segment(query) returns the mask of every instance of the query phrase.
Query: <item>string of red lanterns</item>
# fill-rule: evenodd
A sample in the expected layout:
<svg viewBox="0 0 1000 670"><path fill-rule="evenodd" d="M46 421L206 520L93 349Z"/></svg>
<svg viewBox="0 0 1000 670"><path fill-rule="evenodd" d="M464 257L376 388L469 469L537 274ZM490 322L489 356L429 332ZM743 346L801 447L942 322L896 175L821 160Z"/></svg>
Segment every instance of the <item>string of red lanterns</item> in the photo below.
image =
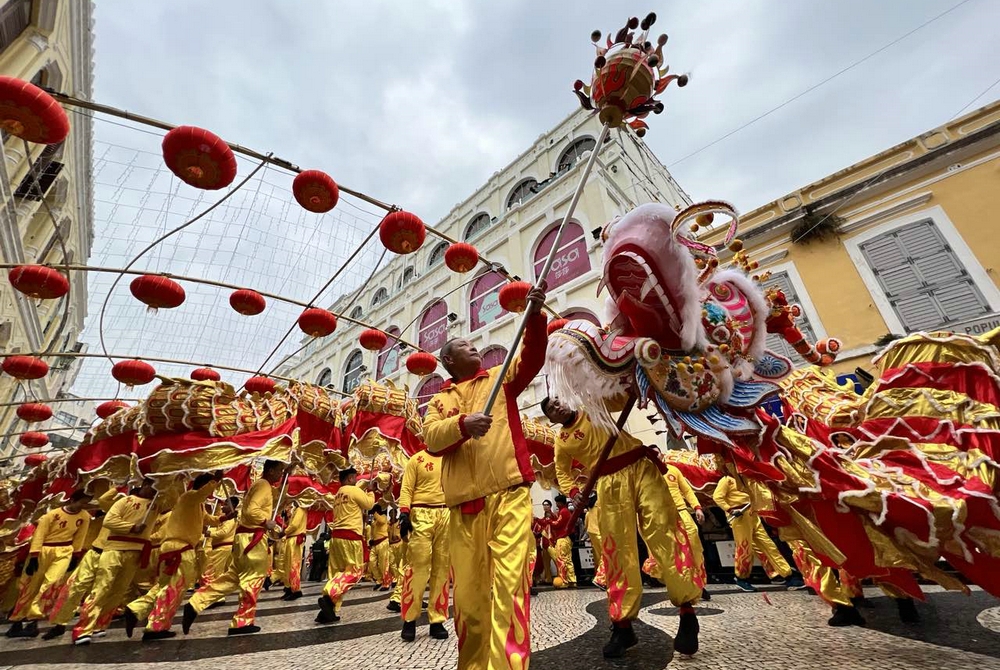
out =
<svg viewBox="0 0 1000 670"><path fill-rule="evenodd" d="M97 416L102 419L106 419L108 418L120 410L129 408L128 404L122 401L116 400L102 402L95 409Z"/></svg>

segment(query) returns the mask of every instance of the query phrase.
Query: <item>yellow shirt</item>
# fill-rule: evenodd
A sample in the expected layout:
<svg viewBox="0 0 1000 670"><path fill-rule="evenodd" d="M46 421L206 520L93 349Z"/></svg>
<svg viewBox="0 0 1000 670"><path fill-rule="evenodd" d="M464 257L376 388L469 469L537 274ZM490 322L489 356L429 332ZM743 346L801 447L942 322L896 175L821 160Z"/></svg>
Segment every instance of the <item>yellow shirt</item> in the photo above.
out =
<svg viewBox="0 0 1000 670"><path fill-rule="evenodd" d="M713 498L717 505L727 512L733 509L742 507L750 503L750 496L740 488L736 480L731 476L727 475L722 477L718 483L713 494Z"/></svg>
<svg viewBox="0 0 1000 670"><path fill-rule="evenodd" d="M442 465L442 460L440 456L424 452L420 452L409 459L405 467L400 491L399 504L401 512L409 512L411 507L422 505L445 505L445 495L441 483Z"/></svg>
<svg viewBox="0 0 1000 670"><path fill-rule="evenodd" d="M121 495L117 490L112 488L107 491L99 497L96 501L100 509L106 514L110 509L116 500ZM109 533L108 529L104 527L104 516L99 519L92 519L91 525L99 524L100 529L92 543L92 548L103 549Z"/></svg>
<svg viewBox="0 0 1000 670"><path fill-rule="evenodd" d="M572 472L572 463L574 459L582 464L588 474L592 472L610 435L607 431L592 424L588 416L581 411L570 425L561 427L554 449L554 461L557 481L560 489L566 496L575 496L577 491ZM609 458L625 454L641 447L642 442L623 430L618 436L617 440L610 453Z"/></svg>
<svg viewBox="0 0 1000 670"><path fill-rule="evenodd" d="M331 531L340 530L351 531L359 535L363 535L363 514L374 506L374 494L366 492L356 486L345 485L340 487L334 498L333 508L334 520L331 525Z"/></svg>
<svg viewBox="0 0 1000 670"><path fill-rule="evenodd" d="M210 531L210 539L212 548L228 547L233 543L237 526L237 519L233 518L225 521L222 521Z"/></svg>
<svg viewBox="0 0 1000 670"><path fill-rule="evenodd" d="M285 538L295 537L306 533L307 515L306 508L296 507L292 513L285 529Z"/></svg>
<svg viewBox="0 0 1000 670"><path fill-rule="evenodd" d="M67 543L71 545L74 553L80 552L83 548L90 520L90 514L85 511L74 513L67 512L64 508L57 508L49 511L40 518L33 533L29 552L33 554L38 554L44 546L50 546Z"/></svg>
<svg viewBox="0 0 1000 670"><path fill-rule="evenodd" d="M372 532L371 539L375 541L383 540L388 537L388 520L385 514L373 513Z"/></svg>
<svg viewBox="0 0 1000 670"><path fill-rule="evenodd" d="M108 532L109 536L104 543L104 550L135 551L142 551L145 542L149 540L154 524L148 520L142 532L136 535L132 534L131 530L133 526L142 522L152 501L135 496L130 495L122 498L115 502L108 512L104 520L104 529ZM132 538L137 541L114 540L113 537L121 537Z"/></svg>
<svg viewBox="0 0 1000 670"><path fill-rule="evenodd" d="M242 504L239 520L239 526L250 528L263 528L267 522L272 518L274 498L274 488L267 480L260 478L249 489Z"/></svg>
<svg viewBox="0 0 1000 670"><path fill-rule="evenodd" d="M667 473L663 476L666 480L675 506L678 511L683 511L689 507L692 510L699 509L701 506L694 492L689 483L677 467L668 463L667 466Z"/></svg>
<svg viewBox="0 0 1000 670"><path fill-rule="evenodd" d="M204 523L206 514L204 506L207 499L215 491L217 482L213 480L199 489L191 490L181 494L170 513L169 518L163 532L162 552L170 552L179 550L185 547L195 547L203 536Z"/></svg>
<svg viewBox="0 0 1000 670"><path fill-rule="evenodd" d="M171 515L171 511L166 511L159 514L153 526L153 529L150 535L150 543L155 548L159 548L165 537L165 529Z"/></svg>

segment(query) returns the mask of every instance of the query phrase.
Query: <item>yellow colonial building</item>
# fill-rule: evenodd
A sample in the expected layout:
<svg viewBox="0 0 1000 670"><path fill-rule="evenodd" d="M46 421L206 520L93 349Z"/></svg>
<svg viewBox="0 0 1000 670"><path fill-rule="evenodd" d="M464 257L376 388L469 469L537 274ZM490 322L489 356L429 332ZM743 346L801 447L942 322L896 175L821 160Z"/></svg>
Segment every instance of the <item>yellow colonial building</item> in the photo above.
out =
<svg viewBox="0 0 1000 670"><path fill-rule="evenodd" d="M93 242L91 168L92 132L90 115L71 112L69 137L59 145L29 147L38 175L37 182L30 174L23 141L3 133L0 166L0 254L6 264L72 262L85 265ZM9 0L0 5L0 74L17 77L47 88L85 98L91 97L93 75L92 8L91 0ZM76 272L71 274L71 293L56 301L36 302L13 290L7 281L0 282L0 353L83 350L77 340L86 314L87 282L85 273ZM24 453L15 434L29 428L15 416L15 404L28 398L53 399L71 384L78 368L71 358L48 359L52 369L46 377L26 385L6 376L0 377L0 458ZM58 222L68 256L65 260L54 221ZM58 415L40 429L60 427ZM19 459L2 458L0 466L20 463Z"/></svg>

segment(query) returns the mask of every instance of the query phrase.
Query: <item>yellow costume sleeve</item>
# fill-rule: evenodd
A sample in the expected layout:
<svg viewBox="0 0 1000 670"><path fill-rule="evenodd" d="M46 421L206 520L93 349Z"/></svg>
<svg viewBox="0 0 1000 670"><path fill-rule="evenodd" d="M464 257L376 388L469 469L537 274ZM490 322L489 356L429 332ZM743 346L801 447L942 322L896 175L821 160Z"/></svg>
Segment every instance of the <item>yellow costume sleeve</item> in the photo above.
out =
<svg viewBox="0 0 1000 670"><path fill-rule="evenodd" d="M728 501L728 497L730 490L735 486L735 480L729 476L723 476L716 486L712 496L716 504L725 511L728 512L730 508Z"/></svg>
<svg viewBox="0 0 1000 670"><path fill-rule="evenodd" d="M682 496L687 504L692 510L699 509L701 506L690 484L678 469L676 473L679 487Z"/></svg>
<svg viewBox="0 0 1000 670"><path fill-rule="evenodd" d="M47 536L49 532L53 516L53 512L48 512L39 519L32 537L29 553L34 555L39 553L44 545Z"/></svg>
<svg viewBox="0 0 1000 670"><path fill-rule="evenodd" d="M451 416L445 416L446 409L442 400L442 393L434 396L428 404L428 410L423 422L424 438L429 453L444 453L459 446L468 439L469 435L465 431L463 425L465 414L458 414Z"/></svg>
<svg viewBox="0 0 1000 670"><path fill-rule="evenodd" d="M90 522L90 515L86 512L82 512L77 515L77 519L82 519L82 523L76 527L76 531L73 538L73 553L78 554L83 550L85 541L87 537L88 530Z"/></svg>
<svg viewBox="0 0 1000 670"><path fill-rule="evenodd" d="M416 469L417 465L415 457L411 457L405 465L398 503L399 507L402 512L408 512L411 506L416 477Z"/></svg>
<svg viewBox="0 0 1000 670"><path fill-rule="evenodd" d="M258 479L251 487L247 494L243 504L240 519L240 525L250 528L261 528L270 520L273 509L273 488L270 483L263 479Z"/></svg>

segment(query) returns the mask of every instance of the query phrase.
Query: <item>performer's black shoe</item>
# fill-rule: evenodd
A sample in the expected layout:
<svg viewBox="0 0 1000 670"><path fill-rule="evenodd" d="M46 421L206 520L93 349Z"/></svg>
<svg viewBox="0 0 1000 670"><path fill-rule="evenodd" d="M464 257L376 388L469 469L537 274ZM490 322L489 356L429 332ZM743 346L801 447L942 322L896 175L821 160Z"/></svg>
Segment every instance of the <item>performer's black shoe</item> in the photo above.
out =
<svg viewBox="0 0 1000 670"><path fill-rule="evenodd" d="M386 607L387 610L398 613L401 612L401 604L398 602L390 600Z"/></svg>
<svg viewBox="0 0 1000 670"><path fill-rule="evenodd" d="M146 630L141 638L143 642L160 640L172 638L176 636L176 632L168 630L164 631L150 631ZM229 631L236 630L238 629L230 629ZM234 634L231 631L230 634Z"/></svg>
<svg viewBox="0 0 1000 670"><path fill-rule="evenodd" d="M265 579L263 583L263 588L266 593L270 589L272 585L272 581L270 577L265 577Z"/></svg>
<svg viewBox="0 0 1000 670"><path fill-rule="evenodd" d="M6 633L6 637L10 638L14 638L19 637L23 629L23 622L17 621L12 623L10 627Z"/></svg>
<svg viewBox="0 0 1000 670"><path fill-rule="evenodd" d="M441 640L448 639L449 635L443 623L431 623L429 631L431 638Z"/></svg>
<svg viewBox="0 0 1000 670"><path fill-rule="evenodd" d="M828 621L828 625L833 627L860 626L865 626L865 621L856 608L852 606L848 606L837 604L834 609L834 614Z"/></svg>
<svg viewBox="0 0 1000 670"><path fill-rule="evenodd" d="M707 602L711 601L711 595L707 588L703 588L702 592L701 597L702 600Z"/></svg>
<svg viewBox="0 0 1000 670"><path fill-rule="evenodd" d="M235 628L229 628L227 634L230 636L243 635L252 634L260 632L261 628L256 625L249 625Z"/></svg>
<svg viewBox="0 0 1000 670"><path fill-rule="evenodd" d="M287 601L291 599L290 597L292 593L291 589L287 587L286 586L283 590L283 594L280 600Z"/></svg>
<svg viewBox="0 0 1000 670"><path fill-rule="evenodd" d="M530 588L530 596L534 597L538 596L538 590L533 586L531 587Z"/></svg>
<svg viewBox="0 0 1000 670"><path fill-rule="evenodd" d="M300 598L304 595L302 591L292 591L287 599L288 601L292 601L296 600Z"/></svg>
<svg viewBox="0 0 1000 670"><path fill-rule="evenodd" d="M132 638L135 627L139 622L137 617L133 611L126 607L125 614L125 631L128 638Z"/></svg>
<svg viewBox="0 0 1000 670"><path fill-rule="evenodd" d="M66 626L58 624L50 628L42 637L43 640L51 640L61 636L66 633Z"/></svg>
<svg viewBox="0 0 1000 670"><path fill-rule="evenodd" d="M606 658L620 658L624 656L627 649L637 644L638 640L635 634L630 621L624 621L612 626L612 635L610 641L603 647L603 656Z"/></svg>
<svg viewBox="0 0 1000 670"><path fill-rule="evenodd" d="M382 588L380 583L376 583L373 588L373 591L378 591Z"/></svg>
<svg viewBox="0 0 1000 670"><path fill-rule="evenodd" d="M186 603L184 608L182 622L182 630L185 635L189 634L190 629L198 614L194 609L190 603Z"/></svg>
<svg viewBox="0 0 1000 670"><path fill-rule="evenodd" d="M317 618L316 621L323 624L332 623L339 621L339 617L336 615L335 606L331 598L327 595L323 595L318 600L318 604L320 608L320 614Z"/></svg>
<svg viewBox="0 0 1000 670"><path fill-rule="evenodd" d="M921 619L916 607L913 599L907 598L905 599L896 599L896 603L900 620L905 623L918 623Z"/></svg>
<svg viewBox="0 0 1000 670"><path fill-rule="evenodd" d="M8 631L8 637L17 638L33 638L38 636L38 629L36 621L28 621L22 625L19 629L12 633ZM16 624L21 622L16 622Z"/></svg>
<svg viewBox="0 0 1000 670"><path fill-rule="evenodd" d="M801 590L807 588L802 577L796 574L794 574L786 579L785 583L786 589L791 590Z"/></svg>
<svg viewBox="0 0 1000 670"><path fill-rule="evenodd" d="M694 611L690 605L682 605L680 609L680 622L677 634L674 639L674 650L681 655L690 656L694 655L699 649L699 642L698 638L700 630L700 624Z"/></svg>
<svg viewBox="0 0 1000 670"><path fill-rule="evenodd" d="M416 621L403 622L403 626L401 634L401 640L409 642L414 642L416 635Z"/></svg>
<svg viewBox="0 0 1000 670"><path fill-rule="evenodd" d="M851 599L852 604L857 608L873 608L874 604L864 596L864 595L852 598Z"/></svg>
<svg viewBox="0 0 1000 670"><path fill-rule="evenodd" d="M429 601L422 601L422 608L423 610L427 610L429 605L428 602Z"/></svg>

